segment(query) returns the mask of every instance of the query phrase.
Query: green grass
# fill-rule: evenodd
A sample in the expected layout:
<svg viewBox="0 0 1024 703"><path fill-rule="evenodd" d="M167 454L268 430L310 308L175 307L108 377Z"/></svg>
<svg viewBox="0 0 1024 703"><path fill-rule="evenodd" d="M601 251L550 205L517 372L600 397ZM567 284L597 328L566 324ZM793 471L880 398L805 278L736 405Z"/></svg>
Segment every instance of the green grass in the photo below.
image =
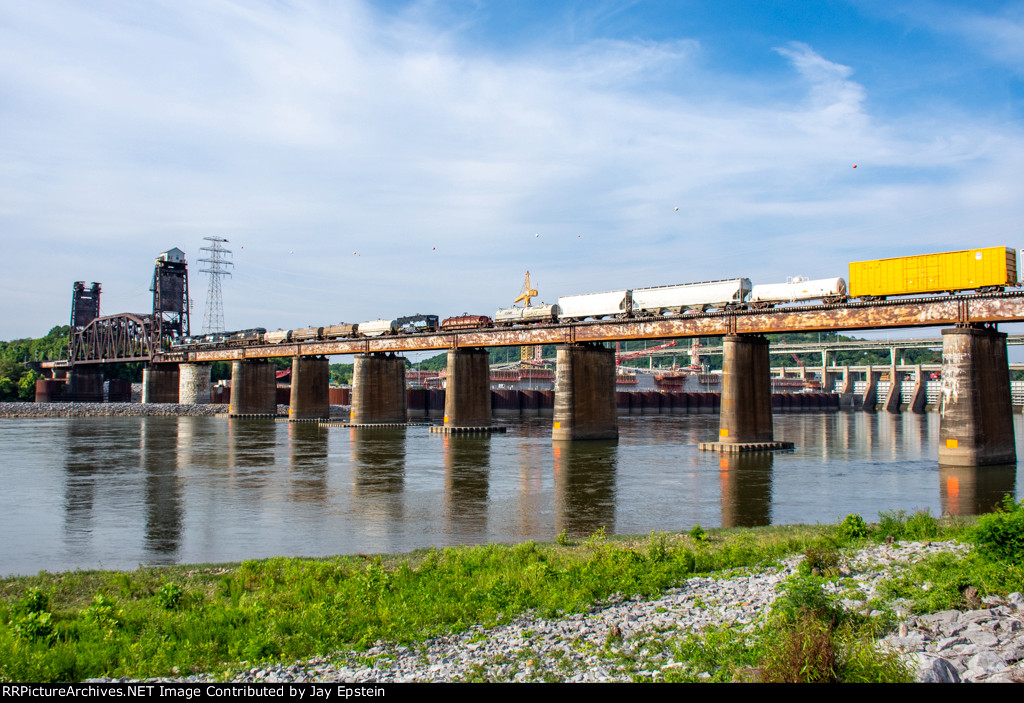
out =
<svg viewBox="0 0 1024 703"><path fill-rule="evenodd" d="M654 596L693 575L767 564L792 554L814 550L831 565L833 550L864 541L832 526L786 526L621 538L598 533L578 542L563 538L552 544L533 543L422 550L403 555L314 559L278 558L234 564L143 568L130 572L79 571L0 580L0 679L10 681L72 681L101 676L137 678L198 672L227 673L242 662L289 661L341 650L360 650L380 640L407 643L480 624L488 626L506 622L527 611L546 617L581 611L613 594ZM727 662L716 666L722 677L733 677L750 663L749 647L729 642L727 632L701 634ZM936 525L943 535L963 533L963 525ZM664 646L692 652L694 647L681 640ZM834 630L839 642L860 637ZM698 664L675 670L684 678ZM539 668L537 676L562 676Z"/></svg>

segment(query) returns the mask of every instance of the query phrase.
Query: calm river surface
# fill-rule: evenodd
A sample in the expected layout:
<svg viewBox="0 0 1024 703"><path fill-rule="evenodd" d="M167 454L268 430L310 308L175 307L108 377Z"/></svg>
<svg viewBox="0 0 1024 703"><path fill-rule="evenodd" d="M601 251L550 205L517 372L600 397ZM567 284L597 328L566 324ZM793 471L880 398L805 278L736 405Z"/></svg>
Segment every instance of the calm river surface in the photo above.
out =
<svg viewBox="0 0 1024 703"><path fill-rule="evenodd" d="M498 420L509 432L486 438L446 438L420 427L380 430L321 428L311 424L204 417L0 419L3 489L0 493L0 575L83 568L133 569L139 565L233 561L266 556L394 552L429 546L553 539L562 530L579 537L604 526L609 533L642 533L719 526L830 522L856 511L871 521L882 510L930 508L932 514L988 511L1006 491L1020 498L1024 470L1015 466L950 470L937 467L938 415L844 413L775 415L775 439L796 442L795 452L738 456L697 451L696 443L716 439L718 415L620 417L620 441L552 445L549 418ZM1019 456L1024 457L1024 417L1014 417Z"/></svg>

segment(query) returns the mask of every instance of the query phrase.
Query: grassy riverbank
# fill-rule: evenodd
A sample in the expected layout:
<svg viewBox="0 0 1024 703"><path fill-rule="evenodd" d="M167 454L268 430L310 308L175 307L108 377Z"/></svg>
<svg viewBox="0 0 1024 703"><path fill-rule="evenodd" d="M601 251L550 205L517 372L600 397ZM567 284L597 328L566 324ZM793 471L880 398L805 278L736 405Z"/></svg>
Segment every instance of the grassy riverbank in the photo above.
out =
<svg viewBox="0 0 1024 703"><path fill-rule="evenodd" d="M606 538L602 531L584 540L559 539L550 545L533 543L425 550L402 555L354 556L320 559L279 558L235 564L143 568L130 572L80 571L0 580L0 679L11 681L80 680L97 676L144 677L197 672L228 672L242 662L295 660L342 649L361 649L378 640L412 642L479 623L490 625L508 621L527 610L549 617L581 610L614 594L652 596L694 575L768 563L792 554L805 553L808 573L790 583L768 626L754 640L722 629L680 643L679 657L714 657L722 680L742 678L755 669L764 680L799 678L804 650L820 652L822 677L849 680L900 680L908 674L888 658L877 656L866 643L893 620L844 616L821 590L821 578L841 578L838 550L889 536L899 539L977 539L978 529L964 520L937 521L926 514L895 514L870 527L854 517L833 526L796 526L654 534L635 538ZM1013 506L1003 517L1011 526L988 538L1009 545L1007 556L984 548L963 559L945 558L940 567L925 565L889 586L889 596L910 598L919 610L958 606L976 590L981 595L1024 590L1024 569L1013 557L1024 549L1024 508Z"/></svg>

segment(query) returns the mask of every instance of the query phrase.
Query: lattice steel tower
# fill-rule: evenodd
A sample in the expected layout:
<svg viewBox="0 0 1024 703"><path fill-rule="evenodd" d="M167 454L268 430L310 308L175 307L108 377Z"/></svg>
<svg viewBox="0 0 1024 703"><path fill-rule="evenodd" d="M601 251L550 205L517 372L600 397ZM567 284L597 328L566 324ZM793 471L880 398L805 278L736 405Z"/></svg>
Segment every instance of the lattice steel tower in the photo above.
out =
<svg viewBox="0 0 1024 703"><path fill-rule="evenodd" d="M233 253L221 245L227 243L227 239L215 237L204 237L204 240L211 242L210 246L201 247L201 251L209 252L209 257L197 260L210 265L199 270L209 274L209 282L203 328L203 334L215 333L225 331L222 295L221 290L221 277L226 276L232 276L227 267L235 265L226 258Z"/></svg>

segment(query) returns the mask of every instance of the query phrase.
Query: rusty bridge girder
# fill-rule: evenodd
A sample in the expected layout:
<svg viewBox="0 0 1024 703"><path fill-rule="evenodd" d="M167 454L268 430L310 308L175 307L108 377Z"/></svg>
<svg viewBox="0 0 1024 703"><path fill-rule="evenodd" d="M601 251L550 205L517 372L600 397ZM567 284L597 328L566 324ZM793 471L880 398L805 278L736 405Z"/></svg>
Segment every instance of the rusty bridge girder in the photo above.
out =
<svg viewBox="0 0 1024 703"><path fill-rule="evenodd" d="M521 346L611 341L725 336L731 334L774 334L792 332L841 331L976 324L1024 321L1024 292L1014 291L1009 293L985 295L969 295L863 302L826 306L822 305L708 313L676 317L600 321L547 325L524 328L494 328L366 338L353 338L272 345L164 352L154 355L154 360L170 362L196 362L277 357L441 350L464 347Z"/></svg>

